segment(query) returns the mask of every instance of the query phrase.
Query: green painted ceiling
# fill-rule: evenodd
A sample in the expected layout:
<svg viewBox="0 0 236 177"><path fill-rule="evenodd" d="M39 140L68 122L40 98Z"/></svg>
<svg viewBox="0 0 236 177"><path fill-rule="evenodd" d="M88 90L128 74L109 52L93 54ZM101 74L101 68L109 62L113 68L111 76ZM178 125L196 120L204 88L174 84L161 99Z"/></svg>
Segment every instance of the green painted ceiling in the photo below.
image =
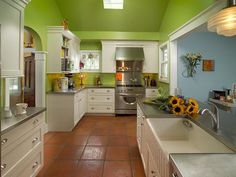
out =
<svg viewBox="0 0 236 177"><path fill-rule="evenodd" d="M124 0L124 10L107 10L103 9L103 0L56 0L59 8L64 18L68 19L69 25L70 30L75 31L109 31L142 32L155 32L159 31L162 20L169 0Z"/></svg>

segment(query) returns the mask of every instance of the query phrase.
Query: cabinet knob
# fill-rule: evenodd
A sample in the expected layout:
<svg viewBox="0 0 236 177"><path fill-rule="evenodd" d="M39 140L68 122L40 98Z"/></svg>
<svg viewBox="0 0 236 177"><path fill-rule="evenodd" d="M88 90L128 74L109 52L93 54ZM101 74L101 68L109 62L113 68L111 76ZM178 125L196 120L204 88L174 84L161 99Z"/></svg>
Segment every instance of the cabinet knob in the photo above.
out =
<svg viewBox="0 0 236 177"><path fill-rule="evenodd" d="M39 138L37 137L33 139L32 142L33 144L38 141Z"/></svg>
<svg viewBox="0 0 236 177"><path fill-rule="evenodd" d="M5 139L1 140L1 145L3 145L9 140L7 138L3 138Z"/></svg>
<svg viewBox="0 0 236 177"><path fill-rule="evenodd" d="M91 97L92 100L94 100L94 97Z"/></svg>
<svg viewBox="0 0 236 177"><path fill-rule="evenodd" d="M35 119L33 122L33 124L37 124L39 122L38 119Z"/></svg>
<svg viewBox="0 0 236 177"><path fill-rule="evenodd" d="M173 174L172 172L172 177L178 177L178 175L174 172Z"/></svg>
<svg viewBox="0 0 236 177"><path fill-rule="evenodd" d="M110 100L110 98L107 98L107 100Z"/></svg>
<svg viewBox="0 0 236 177"><path fill-rule="evenodd" d="M157 173L156 172L152 170L151 173L153 174Z"/></svg>
<svg viewBox="0 0 236 177"><path fill-rule="evenodd" d="M94 92L94 90L91 90L91 92Z"/></svg>
<svg viewBox="0 0 236 177"><path fill-rule="evenodd" d="M110 110L110 107L107 107L107 110Z"/></svg>
<svg viewBox="0 0 236 177"><path fill-rule="evenodd" d="M110 90L107 90L107 92L110 92Z"/></svg>
<svg viewBox="0 0 236 177"><path fill-rule="evenodd" d="M94 110L94 107L93 107L90 109Z"/></svg>
<svg viewBox="0 0 236 177"><path fill-rule="evenodd" d="M39 163L37 162L35 162L32 167L32 169L33 169L37 167Z"/></svg>
<svg viewBox="0 0 236 177"><path fill-rule="evenodd" d="M155 93L155 90L154 90L151 92Z"/></svg>
<svg viewBox="0 0 236 177"><path fill-rule="evenodd" d="M7 164L1 164L1 171L3 171L7 166Z"/></svg>
<svg viewBox="0 0 236 177"><path fill-rule="evenodd" d="M141 123L141 127L142 126L145 124Z"/></svg>

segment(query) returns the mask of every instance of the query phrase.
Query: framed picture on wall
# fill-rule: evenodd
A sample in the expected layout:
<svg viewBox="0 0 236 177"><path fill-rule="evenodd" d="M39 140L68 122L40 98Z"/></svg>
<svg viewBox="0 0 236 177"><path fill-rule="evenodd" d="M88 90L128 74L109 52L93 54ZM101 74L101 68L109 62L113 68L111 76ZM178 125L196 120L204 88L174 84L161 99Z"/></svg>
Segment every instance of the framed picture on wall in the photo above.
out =
<svg viewBox="0 0 236 177"><path fill-rule="evenodd" d="M203 59L202 70L206 72L215 71L215 60L205 59L204 61Z"/></svg>

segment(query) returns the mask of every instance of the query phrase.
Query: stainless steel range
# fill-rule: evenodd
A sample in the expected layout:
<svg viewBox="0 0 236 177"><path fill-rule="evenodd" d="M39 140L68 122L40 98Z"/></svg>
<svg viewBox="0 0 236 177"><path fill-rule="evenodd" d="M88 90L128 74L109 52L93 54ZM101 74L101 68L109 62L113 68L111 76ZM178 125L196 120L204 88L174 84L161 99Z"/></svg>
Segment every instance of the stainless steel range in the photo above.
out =
<svg viewBox="0 0 236 177"><path fill-rule="evenodd" d="M144 88L141 84L141 79L142 71L144 56L143 52L143 48L128 48L120 47L116 49L116 82L115 103L115 113L118 114L136 114L137 112L137 99L144 96L145 92Z"/></svg>

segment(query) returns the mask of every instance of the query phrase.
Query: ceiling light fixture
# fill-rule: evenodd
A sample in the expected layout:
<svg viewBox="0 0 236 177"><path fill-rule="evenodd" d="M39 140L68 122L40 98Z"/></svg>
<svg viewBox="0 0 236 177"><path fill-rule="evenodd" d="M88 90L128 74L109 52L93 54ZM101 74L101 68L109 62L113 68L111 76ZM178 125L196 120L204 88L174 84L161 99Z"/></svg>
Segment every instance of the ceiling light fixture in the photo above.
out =
<svg viewBox="0 0 236 177"><path fill-rule="evenodd" d="M216 33L221 35L228 36L232 36L236 35L236 0L229 0L228 3L228 7L220 11L215 15L210 18L208 22L208 30L214 32L218 32Z"/></svg>
<svg viewBox="0 0 236 177"><path fill-rule="evenodd" d="M123 4L124 0L103 0L104 9L123 9Z"/></svg>

